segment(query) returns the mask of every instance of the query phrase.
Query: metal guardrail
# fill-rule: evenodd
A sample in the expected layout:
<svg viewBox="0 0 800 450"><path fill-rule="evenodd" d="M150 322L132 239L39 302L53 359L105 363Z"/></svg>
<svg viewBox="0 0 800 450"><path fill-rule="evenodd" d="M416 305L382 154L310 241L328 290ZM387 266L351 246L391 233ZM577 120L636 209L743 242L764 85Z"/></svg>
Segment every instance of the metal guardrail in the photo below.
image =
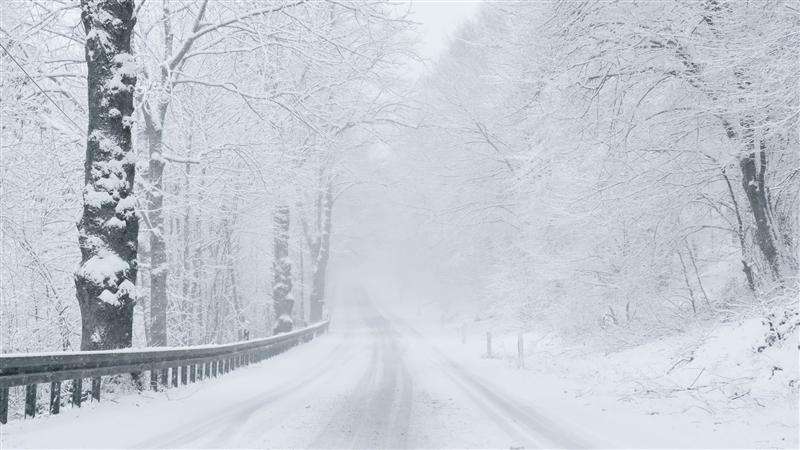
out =
<svg viewBox="0 0 800 450"><path fill-rule="evenodd" d="M50 414L59 414L61 402L61 381L71 380L71 401L74 406L80 406L83 398L82 381L87 378L92 379L91 397L99 402L102 376L130 374L143 386L144 372L150 372L150 389L182 385L226 373L239 367L267 359L303 342L307 342L328 330L329 321L324 321L304 328L271 337L222 345L211 345L177 348L158 348L15 355L0 355L0 423L7 424L10 387L25 386L25 416L36 416L37 384L50 382Z"/></svg>

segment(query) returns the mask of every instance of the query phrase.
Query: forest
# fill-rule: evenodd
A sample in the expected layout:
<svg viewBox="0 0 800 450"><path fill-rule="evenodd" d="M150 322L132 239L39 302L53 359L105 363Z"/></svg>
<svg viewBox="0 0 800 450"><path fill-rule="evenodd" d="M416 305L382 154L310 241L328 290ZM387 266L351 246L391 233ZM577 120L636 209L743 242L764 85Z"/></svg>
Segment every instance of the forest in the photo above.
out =
<svg viewBox="0 0 800 450"><path fill-rule="evenodd" d="M256 337L322 317L334 200L354 179L348 172L347 158L374 140L375 129L394 120L404 106L393 84L403 60L411 56L407 35L413 24L384 2L352 4L333 2L222 2L204 1L118 2L128 8L119 19L125 21L127 43L105 57L108 67L88 68L83 55L109 45L106 27L118 26L90 1L14 2L3 5L2 162L2 340L4 353L131 346L174 346L228 342L247 336ZM92 316L90 303L113 306L128 328L127 337L110 334L92 342L92 325L80 320L82 307ZM83 170L95 141L92 132L104 129L123 138L121 164L100 162L107 167ZM88 234L104 235L111 252L92 250ZM127 92L123 97L110 90L107 105L91 105L104 88ZM92 230L92 216L100 214L106 230ZM90 117L117 115L112 125ZM83 209L84 217L76 229L77 213ZM94 291L83 292L86 278Z"/></svg>
<svg viewBox="0 0 800 450"><path fill-rule="evenodd" d="M543 1L414 2L387 0L30 0L0 4L0 354L229 344L283 333L331 318L332 327L369 313L346 306L361 297L423 329L444 334L492 360L491 336L501 356L521 368L530 357L542 372L602 379L619 396L635 395L697 404L711 415L756 411L791 422L782 429L797 432L797 415L800 239L800 6L793 0ZM426 53L426 28L438 26L419 14L426 7L470 4L470 11L433 55ZM348 443L344 447L395 447L396 441ZM756 441L767 446L797 445L795 441ZM408 446L441 446L439 442L413 441Z"/></svg>

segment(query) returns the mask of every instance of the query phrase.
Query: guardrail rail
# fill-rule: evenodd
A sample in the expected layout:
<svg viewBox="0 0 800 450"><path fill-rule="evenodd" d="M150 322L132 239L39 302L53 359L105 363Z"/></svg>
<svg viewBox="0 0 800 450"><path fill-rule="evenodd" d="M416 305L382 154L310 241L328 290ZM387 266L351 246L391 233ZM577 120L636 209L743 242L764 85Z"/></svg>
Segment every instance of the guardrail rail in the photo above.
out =
<svg viewBox="0 0 800 450"><path fill-rule="evenodd" d="M33 417L36 413L38 384L50 383L50 397L49 410L51 414L58 414L61 406L61 382L71 381L71 404L80 407L83 396L83 379L91 379L91 397L96 401L100 400L102 376L131 374L143 389L144 372L149 372L149 387L153 390L170 386L174 387L221 375L237 368L264 360L312 339L328 331L329 321L324 321L307 327L271 337L220 345L210 345L176 348L123 349L119 350L0 355L0 424L7 424L9 404L9 387L25 386L25 417Z"/></svg>

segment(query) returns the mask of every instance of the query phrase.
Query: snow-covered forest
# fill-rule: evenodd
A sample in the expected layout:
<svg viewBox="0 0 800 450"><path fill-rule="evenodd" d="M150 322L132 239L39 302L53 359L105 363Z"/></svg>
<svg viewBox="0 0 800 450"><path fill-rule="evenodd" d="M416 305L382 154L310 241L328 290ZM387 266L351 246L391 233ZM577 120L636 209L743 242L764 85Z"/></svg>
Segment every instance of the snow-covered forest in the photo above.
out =
<svg viewBox="0 0 800 450"><path fill-rule="evenodd" d="M202 440L149 440L146 446L434 448L449 447L794 447L798 446L800 199L800 4L792 0L742 0L469 2L369 0L11 0L0 5L0 354L24 354L227 344L274 336L331 318L331 333L262 365L287 380L312 373L301 364L328 356L337 361L315 399L342 392L362 377L359 367L379 373L351 388L364 398L331 418L318 410L294 423L324 423L313 441L267 437L231 432L238 441ZM8 432L12 446L109 446L106 441L35 441L32 421ZM484 397L472 417L454 404L496 388L510 397ZM116 379L120 407L102 405L123 417L137 393ZM224 397L221 384L192 399L199 409ZM557 424L533 426L530 408ZM446 393L461 382L472 395ZM361 431L351 431L350 417L361 417ZM433 365L421 362L428 346ZM159 408L158 397L142 408Z"/></svg>
<svg viewBox="0 0 800 450"><path fill-rule="evenodd" d="M125 63L110 62L120 84L132 94L133 112L114 108L133 142L124 159L137 168L129 194L121 194L116 186L82 184L87 136L87 71L84 53L89 44L107 45L105 31L80 24L91 14L77 2L18 2L3 5L3 167L3 339L5 351L23 352L81 348L81 321L75 297L75 265L80 259L76 218L82 208L100 206L105 192L138 213L138 252L123 263L122 278L136 285L133 338L136 345L187 345L235 340L248 332L252 337L271 334L281 318L305 321L323 299L333 201L355 178L349 175L347 159L359 148L375 141L373 128L394 118L403 104L392 80L399 76L400 62L411 55L407 33L413 25L399 11L382 2L340 5L334 2L270 2L166 1L137 2L126 19L135 23ZM292 261L286 280L297 305L275 315L272 299L273 265L285 262L272 255L277 246L289 247ZM276 220L288 220L289 232L275 232ZM111 260L96 268L102 282L103 270L117 270ZM118 205L115 218L125 220ZM118 302L134 305L133 297ZM91 21L114 20L100 16Z"/></svg>

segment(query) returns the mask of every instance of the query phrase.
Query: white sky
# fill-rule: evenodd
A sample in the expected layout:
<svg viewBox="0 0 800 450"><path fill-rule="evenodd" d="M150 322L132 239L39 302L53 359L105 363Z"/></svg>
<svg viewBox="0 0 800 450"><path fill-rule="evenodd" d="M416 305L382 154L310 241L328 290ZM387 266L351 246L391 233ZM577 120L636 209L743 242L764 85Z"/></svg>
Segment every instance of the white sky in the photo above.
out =
<svg viewBox="0 0 800 450"><path fill-rule="evenodd" d="M411 8L414 20L421 23L419 30L422 36L422 41L419 48L421 57L432 61L440 52L446 48L449 38L459 25L474 15L482 1L480 0L411 0Z"/></svg>

